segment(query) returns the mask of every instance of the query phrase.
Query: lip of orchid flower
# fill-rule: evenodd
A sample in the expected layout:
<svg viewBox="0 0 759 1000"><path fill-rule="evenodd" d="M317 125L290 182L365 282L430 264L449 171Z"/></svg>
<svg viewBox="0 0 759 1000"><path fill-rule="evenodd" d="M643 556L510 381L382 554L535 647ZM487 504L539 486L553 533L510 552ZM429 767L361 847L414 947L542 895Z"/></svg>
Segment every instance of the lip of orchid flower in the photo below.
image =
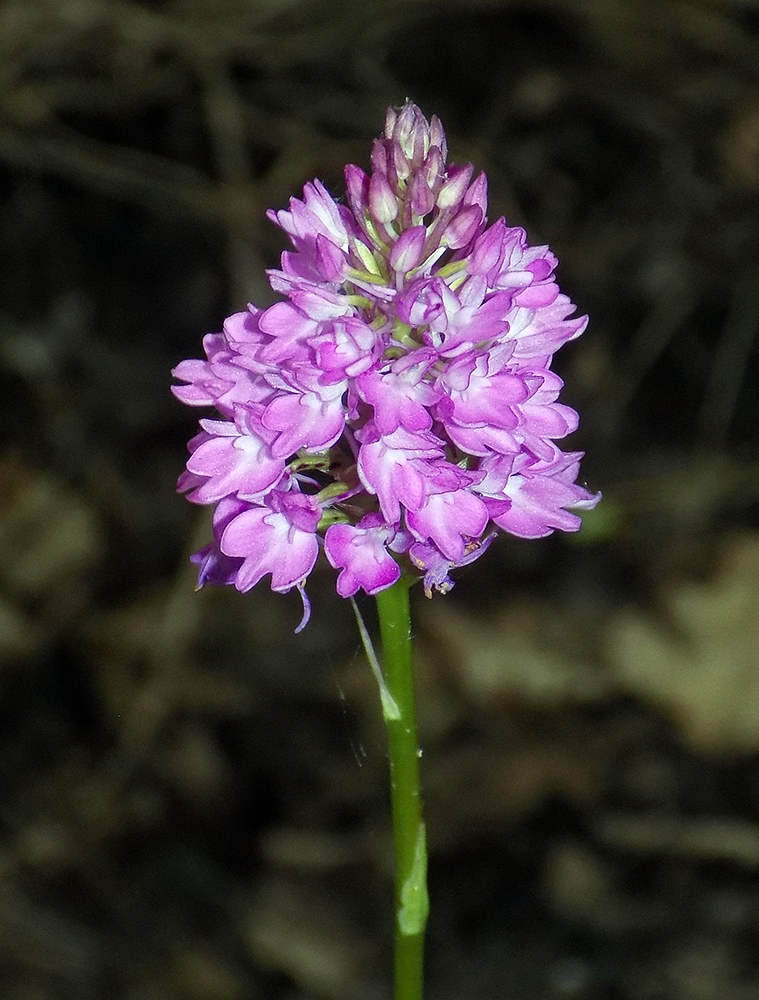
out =
<svg viewBox="0 0 759 1000"><path fill-rule="evenodd" d="M188 406L215 406L219 419L203 420L178 486L194 503L215 504L214 541L195 555L200 584L232 585L245 592L269 575L275 592L297 589L304 600L303 628L311 611L304 587L321 548L337 573L337 593L347 598L361 589L372 595L392 585L404 571L421 575L426 594L451 588L451 571L479 559L500 530L529 539L580 527L576 510L591 509L600 499L577 483L580 453L563 453L554 442L577 428L577 413L557 400L563 383L550 369L553 352L582 333L588 319L572 316L574 307L555 281L556 258L546 246L530 246L524 231L501 218L487 225L487 177L469 165L447 165L447 140L441 123L408 101L401 109L388 109L383 134L372 144L370 173L355 165L345 167L347 205L340 204L318 179L305 185L302 197L266 214L291 239L278 270L269 271L270 285L285 298L262 311L253 306L226 319L222 332L204 337L205 359L179 362L175 395Z"/></svg>
<svg viewBox="0 0 759 1000"><path fill-rule="evenodd" d="M400 567L391 554L388 545L396 534L395 530L386 524L378 513L370 513L355 525L344 523L332 525L326 531L324 543L326 557L332 566L341 570L335 587L341 597L351 597L360 589L364 589L370 596L396 583L402 573Z"/></svg>

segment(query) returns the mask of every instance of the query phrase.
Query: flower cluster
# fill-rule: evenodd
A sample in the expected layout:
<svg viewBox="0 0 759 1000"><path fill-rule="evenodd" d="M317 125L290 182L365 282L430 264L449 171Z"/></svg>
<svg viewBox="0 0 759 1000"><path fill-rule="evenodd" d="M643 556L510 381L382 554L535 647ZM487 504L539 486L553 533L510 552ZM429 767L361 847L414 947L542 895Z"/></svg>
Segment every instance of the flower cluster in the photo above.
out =
<svg viewBox="0 0 759 1000"><path fill-rule="evenodd" d="M294 249L282 254L281 269L269 272L271 287L286 297L263 311L251 306L227 319L222 332L204 338L206 360L185 360L175 368L177 398L192 406L214 406L221 419L202 419L178 488L197 504L214 504L214 542L192 557L199 566L199 583L230 584L245 592L270 573L273 591L300 590L309 618L304 586L321 548L338 572L337 591L346 598L361 588L373 595L396 582L404 568L423 576L426 593L451 589L450 571L481 556L499 529L528 539L579 528L580 520L569 508L591 508L598 498L576 483L580 453L563 453L554 442L577 428L577 413L557 400L563 382L549 369L555 349L583 332L587 318L569 318L575 308L553 280L556 259L546 246L528 246L523 229L508 226L503 218L487 227L487 178L469 166L446 165L447 143L441 124L408 102L400 111L388 110L384 134L373 143L370 174L351 164L345 170L348 205L338 204L318 180L306 185L302 200L292 198L288 209L267 214L289 236Z"/></svg>

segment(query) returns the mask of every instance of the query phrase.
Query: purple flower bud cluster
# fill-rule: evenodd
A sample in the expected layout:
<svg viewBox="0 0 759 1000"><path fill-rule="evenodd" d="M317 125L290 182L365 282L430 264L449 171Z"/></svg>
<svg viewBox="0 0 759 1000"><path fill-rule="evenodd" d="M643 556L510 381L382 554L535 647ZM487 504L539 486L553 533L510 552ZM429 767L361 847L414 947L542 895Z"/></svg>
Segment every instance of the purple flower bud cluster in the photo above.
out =
<svg viewBox="0 0 759 1000"><path fill-rule="evenodd" d="M304 585L322 548L338 574L336 591L345 598L362 589L373 595L397 582L403 570L422 575L426 593L451 589L450 571L480 557L500 529L528 539L579 528L580 520L570 509L591 509L599 498L576 483L580 453L563 453L554 442L577 428L577 413L557 400L563 381L549 369L554 351L583 332L587 318L569 318L575 308L554 282L556 259L546 246L530 247L522 229L508 226L503 218L487 227L487 178L469 166L446 165L447 145L441 123L408 102L400 111L388 110L384 134L373 143L370 174L351 164L345 170L348 205L338 204L318 180L306 185L302 200L292 198L288 209L267 213L288 235L294 249L282 254L281 269L269 271L271 287L286 297L263 311L251 306L227 319L222 332L204 338L206 360L185 360L175 368L177 398L190 405L215 407L221 419L202 419L178 487L196 504L215 504L213 541L192 558L199 567L199 583L230 584L245 592L270 573L273 591L300 590L309 617Z"/></svg>

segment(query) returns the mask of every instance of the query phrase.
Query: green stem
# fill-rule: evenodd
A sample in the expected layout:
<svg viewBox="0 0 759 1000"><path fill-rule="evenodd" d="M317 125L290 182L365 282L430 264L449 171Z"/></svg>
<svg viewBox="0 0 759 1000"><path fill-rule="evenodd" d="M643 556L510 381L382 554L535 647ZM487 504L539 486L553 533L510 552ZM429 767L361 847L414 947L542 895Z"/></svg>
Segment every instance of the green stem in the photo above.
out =
<svg viewBox="0 0 759 1000"><path fill-rule="evenodd" d="M384 712L388 733L395 860L395 1000L422 1000L424 934L428 912L426 839L422 813L419 760L421 753L418 747L410 625L408 581L402 578L394 586L378 593L377 600L383 649L385 681L396 711Z"/></svg>

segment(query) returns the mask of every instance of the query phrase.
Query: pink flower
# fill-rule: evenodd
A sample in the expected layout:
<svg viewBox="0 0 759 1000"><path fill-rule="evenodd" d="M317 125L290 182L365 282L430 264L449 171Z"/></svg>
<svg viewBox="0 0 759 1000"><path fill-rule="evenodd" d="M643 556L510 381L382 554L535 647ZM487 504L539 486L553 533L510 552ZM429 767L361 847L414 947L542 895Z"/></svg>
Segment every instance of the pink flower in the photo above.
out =
<svg viewBox="0 0 759 1000"><path fill-rule="evenodd" d="M380 515L373 513L367 515L356 525L346 523L334 524L327 529L324 541L325 553L332 566L341 569L336 586L341 597L353 596L361 587L370 595L389 587L399 579L401 574L400 567L389 551L388 544L396 533L394 529L385 524Z"/></svg>
<svg viewBox="0 0 759 1000"><path fill-rule="evenodd" d="M267 213L293 242L269 282L285 298L262 312L253 306L228 318L221 333L204 338L205 360L185 360L175 368L177 397L190 406L215 406L220 419L202 421L179 486L194 503L215 504L214 541L192 558L199 566L199 583L230 584L247 591L268 574L275 592L297 588L304 597L304 625L309 610L304 588L321 546L337 574L337 593L347 597L362 589L372 595L393 584L404 570L422 575L426 593L451 589L450 571L477 560L500 530L530 538L580 527L575 511L593 507L599 498L577 484L579 453L563 453L554 443L577 428L577 414L558 400L562 382L550 369L553 352L585 330L586 318L571 318L574 307L555 282L556 259L546 246L529 246L524 231L500 219L487 226L487 178L469 166L446 165L447 143L441 123L411 104L388 112L384 132L373 144L370 175L350 164L345 172L349 208L338 203L318 180L306 185L302 199L292 198L288 209Z"/></svg>
<svg viewBox="0 0 759 1000"><path fill-rule="evenodd" d="M194 439L192 453L187 463L187 470L196 477L190 499L201 504L213 503L229 496L236 496L241 499L252 499L273 488L285 472L284 460L274 457L266 440L247 428L244 411L238 411L239 422L206 420L201 421L202 432Z"/></svg>

